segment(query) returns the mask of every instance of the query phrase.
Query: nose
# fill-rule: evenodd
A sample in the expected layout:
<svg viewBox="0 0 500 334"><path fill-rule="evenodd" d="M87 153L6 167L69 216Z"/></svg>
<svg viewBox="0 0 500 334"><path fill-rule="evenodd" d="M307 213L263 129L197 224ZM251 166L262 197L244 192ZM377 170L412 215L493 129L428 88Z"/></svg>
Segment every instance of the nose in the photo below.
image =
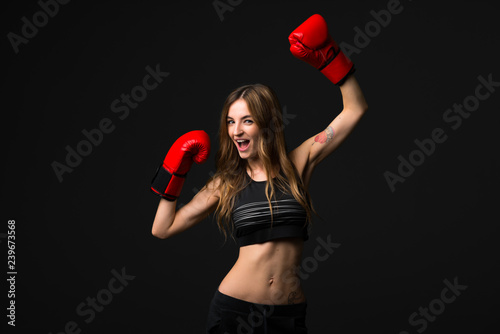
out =
<svg viewBox="0 0 500 334"><path fill-rule="evenodd" d="M236 136L241 135L242 133L242 131L240 123L235 123L233 129L233 135Z"/></svg>

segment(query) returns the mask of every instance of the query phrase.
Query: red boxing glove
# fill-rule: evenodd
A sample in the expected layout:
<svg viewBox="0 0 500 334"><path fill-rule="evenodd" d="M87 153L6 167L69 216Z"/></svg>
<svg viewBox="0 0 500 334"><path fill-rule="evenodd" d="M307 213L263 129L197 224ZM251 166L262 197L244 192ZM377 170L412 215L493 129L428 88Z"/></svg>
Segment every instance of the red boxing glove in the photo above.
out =
<svg viewBox="0 0 500 334"><path fill-rule="evenodd" d="M201 130L196 130L187 133L178 138L171 147L166 156L162 165L158 167L155 175L152 181L151 190L155 193L170 201L175 201L178 197L180 193L187 174L194 160L198 164L202 164L207 160L210 153L210 139L207 133Z"/></svg>
<svg viewBox="0 0 500 334"><path fill-rule="evenodd" d="M354 72L354 65L344 54L329 34L326 22L322 16L318 14L314 14L293 31L289 36L290 48L291 53L296 57L310 64L319 70L331 81L335 84L340 85L344 82L348 75Z"/></svg>

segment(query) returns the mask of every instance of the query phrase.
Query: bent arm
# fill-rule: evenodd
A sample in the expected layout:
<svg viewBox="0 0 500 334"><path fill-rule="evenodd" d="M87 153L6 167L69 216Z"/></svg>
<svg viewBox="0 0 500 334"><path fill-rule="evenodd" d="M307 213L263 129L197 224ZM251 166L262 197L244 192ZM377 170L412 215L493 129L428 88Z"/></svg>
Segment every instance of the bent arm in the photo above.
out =
<svg viewBox="0 0 500 334"><path fill-rule="evenodd" d="M202 188L193 198L190 202L176 211L176 207L177 201L168 201L162 198L158 206L152 228L152 233L156 238L165 239L186 230L200 222L208 216L217 206L219 198L214 186L215 182L211 181L207 186Z"/></svg>

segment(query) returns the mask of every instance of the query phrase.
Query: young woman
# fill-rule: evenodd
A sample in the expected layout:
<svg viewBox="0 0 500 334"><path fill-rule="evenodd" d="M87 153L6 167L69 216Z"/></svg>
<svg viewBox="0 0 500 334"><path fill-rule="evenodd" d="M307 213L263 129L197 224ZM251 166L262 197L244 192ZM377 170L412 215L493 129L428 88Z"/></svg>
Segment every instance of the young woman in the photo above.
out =
<svg viewBox="0 0 500 334"><path fill-rule="evenodd" d="M344 108L323 131L307 139L299 146L288 153L284 138L281 108L275 93L269 87L259 84L242 86L230 93L224 104L220 121L219 141L220 146L216 156L217 171L189 203L176 212L176 200L180 193L185 177L193 162L203 163L210 153L210 140L204 131L192 131L179 138L171 148L153 180L152 190L162 196L157 210L152 229L153 235L159 238L168 238L193 226L215 211L219 227L226 237L229 233L240 246L238 259L216 290L210 306L206 333L307 333L305 322L307 301L297 273L301 259L304 241L308 239L308 225L314 210L307 190L314 168L338 147L355 126L368 107L353 72L355 67L343 54L328 33L326 23L322 17L316 14L299 26L289 37L292 54L316 67L329 79L340 87Z"/></svg>

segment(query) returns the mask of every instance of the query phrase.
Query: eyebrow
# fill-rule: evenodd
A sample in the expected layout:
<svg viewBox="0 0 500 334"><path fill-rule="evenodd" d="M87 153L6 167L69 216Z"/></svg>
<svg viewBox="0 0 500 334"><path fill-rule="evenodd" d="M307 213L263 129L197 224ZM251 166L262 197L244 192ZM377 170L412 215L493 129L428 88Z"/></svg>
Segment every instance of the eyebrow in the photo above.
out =
<svg viewBox="0 0 500 334"><path fill-rule="evenodd" d="M242 119L249 118L253 117L250 115L246 115L242 117L240 118ZM230 119L234 119L232 117L228 116L225 118Z"/></svg>

